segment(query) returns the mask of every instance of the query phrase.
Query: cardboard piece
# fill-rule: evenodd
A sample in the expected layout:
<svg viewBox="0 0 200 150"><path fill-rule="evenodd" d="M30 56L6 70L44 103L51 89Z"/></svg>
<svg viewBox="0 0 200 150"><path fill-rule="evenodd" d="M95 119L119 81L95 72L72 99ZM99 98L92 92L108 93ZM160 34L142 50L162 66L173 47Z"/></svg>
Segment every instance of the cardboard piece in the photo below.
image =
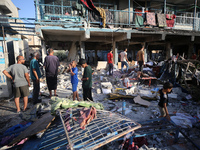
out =
<svg viewBox="0 0 200 150"><path fill-rule="evenodd" d="M105 69L107 65L107 61L98 61L97 68L96 67L97 70L104 69Z"/></svg>
<svg viewBox="0 0 200 150"><path fill-rule="evenodd" d="M134 98L134 102L138 104L143 106L148 107L152 104L151 103L145 100L143 100L138 94L138 96Z"/></svg>

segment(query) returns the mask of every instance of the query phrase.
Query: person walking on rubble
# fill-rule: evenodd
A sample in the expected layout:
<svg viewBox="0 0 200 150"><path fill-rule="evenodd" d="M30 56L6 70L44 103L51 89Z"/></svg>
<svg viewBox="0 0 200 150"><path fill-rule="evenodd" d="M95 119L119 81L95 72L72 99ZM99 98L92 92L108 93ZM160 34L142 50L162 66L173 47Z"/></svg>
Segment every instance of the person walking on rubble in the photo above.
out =
<svg viewBox="0 0 200 150"><path fill-rule="evenodd" d="M123 68L125 64L126 67L126 73L127 73L129 68L127 56L127 48L125 48L123 52L120 53L119 58L120 56L121 66L121 71L123 74Z"/></svg>
<svg viewBox="0 0 200 150"><path fill-rule="evenodd" d="M54 56L54 52L52 48L51 47L48 51L49 55L45 57L44 66L46 74L46 78L47 86L49 91L49 95L50 99L52 95L52 90L54 90L54 96L59 96L56 94L57 90L57 82L58 68L60 65L60 64L59 60L57 56Z"/></svg>
<svg viewBox="0 0 200 150"><path fill-rule="evenodd" d="M39 98L38 100L40 89L40 78L42 77L39 66L38 60L40 56L38 52L36 52L33 54L33 58L30 63L30 75L33 82L33 96L34 104L39 103Z"/></svg>
<svg viewBox="0 0 200 150"><path fill-rule="evenodd" d="M14 99L17 110L17 113L20 113L21 109L20 111L19 100L22 95L23 96L24 104L23 112L24 111L27 109L28 101L29 92L30 82L29 78L28 69L23 65L25 62L25 60L23 56L18 56L17 59L17 64L14 64L9 67L3 71L4 74L14 82Z"/></svg>
<svg viewBox="0 0 200 150"><path fill-rule="evenodd" d="M143 70L144 60L144 48L143 44L141 48L137 53L136 59L138 62L139 66L139 70L137 74L137 77L140 78L140 76Z"/></svg>
<svg viewBox="0 0 200 150"><path fill-rule="evenodd" d="M68 68L67 72L71 73L71 80L73 95L73 101L74 99L75 101L76 97L79 102L79 97L77 89L78 83L78 68L75 66L77 65L76 61L72 61L69 65L69 70Z"/></svg>
<svg viewBox="0 0 200 150"><path fill-rule="evenodd" d="M160 97L160 99L158 105L161 115L160 117L166 117L169 121L170 119L170 118L167 107L168 103L168 93L169 93L171 92L173 87L172 83L168 82L164 83L163 87L160 91L159 89Z"/></svg>
<svg viewBox="0 0 200 150"><path fill-rule="evenodd" d="M111 49L110 51L107 55L107 60L109 71L109 75L113 75L113 68L114 64L112 51Z"/></svg>
<svg viewBox="0 0 200 150"><path fill-rule="evenodd" d="M83 95L83 99L85 100L89 100L93 101L92 94L92 76L93 72L91 66L90 66L87 64L85 59L80 59L79 64L80 62L81 67L85 69L84 70L83 76L81 80L82 80Z"/></svg>

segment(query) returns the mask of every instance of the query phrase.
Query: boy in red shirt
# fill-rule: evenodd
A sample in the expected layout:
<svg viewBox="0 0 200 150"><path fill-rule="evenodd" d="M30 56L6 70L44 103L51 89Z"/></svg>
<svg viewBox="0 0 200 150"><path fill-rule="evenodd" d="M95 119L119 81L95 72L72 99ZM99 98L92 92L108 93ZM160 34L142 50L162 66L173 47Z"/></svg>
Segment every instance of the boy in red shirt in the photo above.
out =
<svg viewBox="0 0 200 150"><path fill-rule="evenodd" d="M113 75L113 66L114 64L112 51L111 49L110 51L107 55L107 61L109 69L109 75Z"/></svg>

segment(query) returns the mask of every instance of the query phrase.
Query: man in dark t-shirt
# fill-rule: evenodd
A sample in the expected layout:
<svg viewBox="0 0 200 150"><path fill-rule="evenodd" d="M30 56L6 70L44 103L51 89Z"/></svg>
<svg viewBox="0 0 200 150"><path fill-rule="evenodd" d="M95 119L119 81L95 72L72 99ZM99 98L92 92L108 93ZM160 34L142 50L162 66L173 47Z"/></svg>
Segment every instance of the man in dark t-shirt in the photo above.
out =
<svg viewBox="0 0 200 150"><path fill-rule="evenodd" d="M173 86L170 82L166 82L165 84L164 82L163 89L159 90L160 96L160 100L158 104L158 105L161 115L160 117L165 117L170 120L170 119L167 107L168 103L168 93L170 93L173 87Z"/></svg>
<svg viewBox="0 0 200 150"><path fill-rule="evenodd" d="M48 50L49 55L45 57L44 66L46 73L46 79L47 85L49 92L50 95L48 96L51 97L52 95L52 90L54 90L54 96L57 96L56 92L57 88L57 82L58 66L60 65L58 57L53 55L54 53L53 49L52 48Z"/></svg>
<svg viewBox="0 0 200 150"><path fill-rule="evenodd" d="M83 98L84 100L88 100L88 99L92 101L93 101L92 94L92 76L93 72L91 66L90 66L87 64L85 59L81 59L79 62L82 68L84 68L83 78L81 79L82 81L83 94Z"/></svg>

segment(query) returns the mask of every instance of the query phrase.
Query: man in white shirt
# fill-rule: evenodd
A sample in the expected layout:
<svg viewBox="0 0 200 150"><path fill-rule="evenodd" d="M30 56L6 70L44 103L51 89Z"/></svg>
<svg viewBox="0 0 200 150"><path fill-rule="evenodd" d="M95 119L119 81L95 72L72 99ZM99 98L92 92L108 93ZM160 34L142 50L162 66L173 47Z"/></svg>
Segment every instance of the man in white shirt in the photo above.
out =
<svg viewBox="0 0 200 150"><path fill-rule="evenodd" d="M124 64L126 67L126 73L127 73L129 68L127 56L127 48L125 48L123 52L121 52L119 56L120 56L121 65L121 69L122 73L124 73L123 70Z"/></svg>

